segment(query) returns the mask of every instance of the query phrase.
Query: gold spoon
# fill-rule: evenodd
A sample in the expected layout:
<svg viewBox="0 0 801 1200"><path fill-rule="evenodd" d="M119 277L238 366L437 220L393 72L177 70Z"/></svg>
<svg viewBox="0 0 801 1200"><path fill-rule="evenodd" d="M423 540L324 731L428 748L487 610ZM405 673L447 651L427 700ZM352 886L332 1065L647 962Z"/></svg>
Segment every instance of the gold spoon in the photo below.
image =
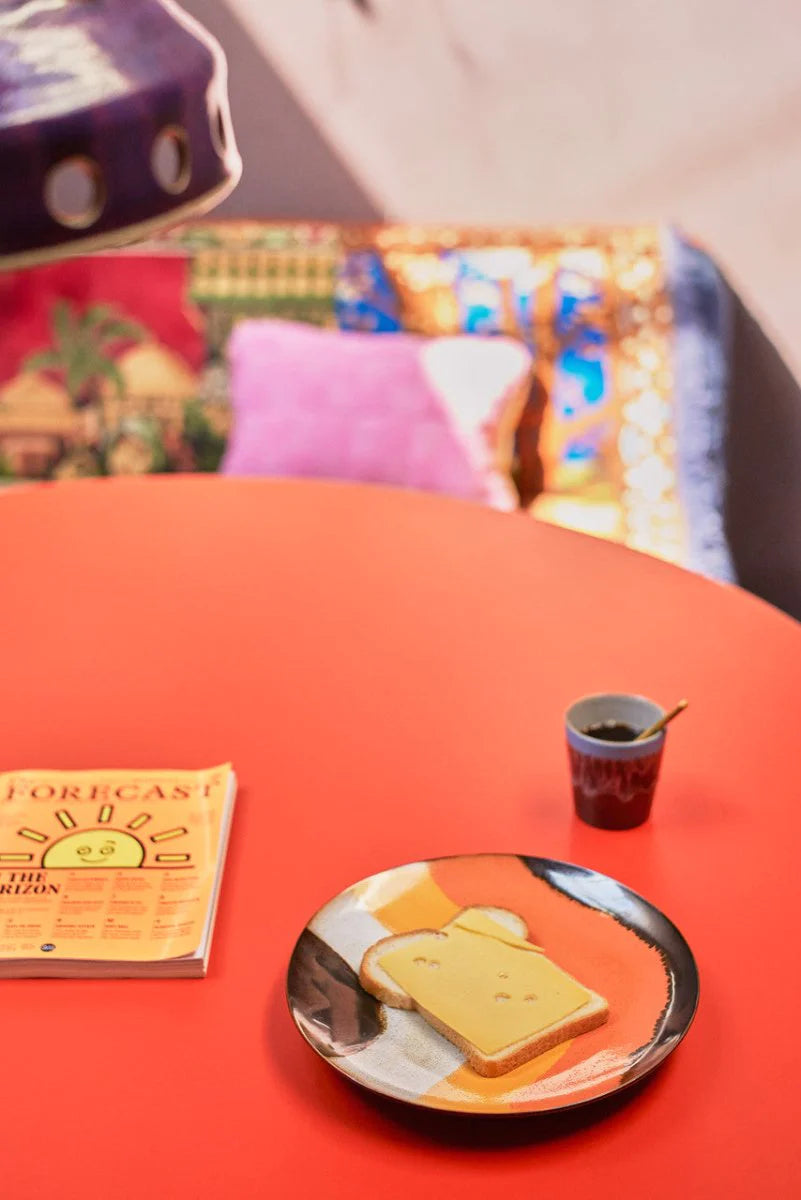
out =
<svg viewBox="0 0 801 1200"><path fill-rule="evenodd" d="M672 710L660 717L657 721L637 735L638 736L632 740L637 741L644 740L654 735L659 732L671 721L688 706L688 701L682 698Z"/></svg>

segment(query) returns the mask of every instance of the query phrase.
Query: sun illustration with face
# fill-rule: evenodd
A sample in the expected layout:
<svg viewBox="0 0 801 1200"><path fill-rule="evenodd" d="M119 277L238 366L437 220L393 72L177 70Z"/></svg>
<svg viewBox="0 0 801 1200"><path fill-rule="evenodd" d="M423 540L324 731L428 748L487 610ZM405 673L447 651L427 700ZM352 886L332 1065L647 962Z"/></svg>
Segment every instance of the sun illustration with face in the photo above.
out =
<svg viewBox="0 0 801 1200"><path fill-rule="evenodd" d="M141 866L145 855L144 847L135 836L122 831L97 829L90 829L69 834L50 845L42 856L42 866L46 868L104 867L123 868L133 868Z"/></svg>
<svg viewBox="0 0 801 1200"><path fill-rule="evenodd" d="M185 837L189 831L183 826L157 831L149 835L145 828L152 820L151 813L141 812L126 824L125 829L112 826L113 805L104 804L90 827L82 829L67 809L59 809L53 814L60 827L69 831L61 836L26 827L17 830L17 837L39 844L42 867L49 869L128 869L146 866L173 867L191 865L191 854L178 851L160 851L161 844ZM37 856L32 850L0 851L0 864L32 864Z"/></svg>

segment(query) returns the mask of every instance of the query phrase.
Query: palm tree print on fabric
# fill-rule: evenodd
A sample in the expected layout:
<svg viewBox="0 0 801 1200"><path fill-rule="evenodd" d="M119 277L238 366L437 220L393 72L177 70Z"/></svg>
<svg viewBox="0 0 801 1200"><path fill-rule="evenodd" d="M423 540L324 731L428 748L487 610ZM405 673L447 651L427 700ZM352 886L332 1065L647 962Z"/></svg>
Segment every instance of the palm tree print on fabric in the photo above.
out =
<svg viewBox="0 0 801 1200"><path fill-rule="evenodd" d="M30 371L49 371L59 375L75 407L81 409L100 403L103 381L111 382L121 397L125 393L124 380L113 355L124 343L139 342L146 336L145 330L136 322L122 318L106 305L93 305L80 314L65 300L60 300L52 308L52 347L32 355L25 361L24 368Z"/></svg>

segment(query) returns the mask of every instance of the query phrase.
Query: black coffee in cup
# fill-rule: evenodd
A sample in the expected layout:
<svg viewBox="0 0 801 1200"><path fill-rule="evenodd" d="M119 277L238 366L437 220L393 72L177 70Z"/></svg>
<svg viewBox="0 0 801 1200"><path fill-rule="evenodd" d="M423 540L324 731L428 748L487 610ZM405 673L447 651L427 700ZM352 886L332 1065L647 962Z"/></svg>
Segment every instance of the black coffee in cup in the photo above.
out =
<svg viewBox="0 0 801 1200"><path fill-rule="evenodd" d="M625 722L608 719L604 721L594 723L581 730L585 735L601 740L613 742L629 742L635 740L641 731L634 728Z"/></svg>

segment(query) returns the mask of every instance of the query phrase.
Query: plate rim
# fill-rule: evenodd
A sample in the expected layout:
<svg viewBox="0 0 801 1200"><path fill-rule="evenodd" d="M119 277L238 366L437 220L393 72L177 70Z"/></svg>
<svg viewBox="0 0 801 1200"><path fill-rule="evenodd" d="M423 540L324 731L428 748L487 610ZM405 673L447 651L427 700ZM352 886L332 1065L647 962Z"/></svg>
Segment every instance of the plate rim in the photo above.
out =
<svg viewBox="0 0 801 1200"><path fill-rule="evenodd" d="M700 1000L700 974L695 956L689 943L680 929L658 906L626 884L605 873L583 865L545 856L520 854L508 851L477 851L442 855L412 860L376 871L347 885L330 897L309 916L294 943L285 971L284 994L293 1026L316 1055L349 1082L365 1092L419 1110L469 1117L495 1118L514 1117L542 1118L573 1111L603 1102L620 1095L641 1084L668 1060L686 1037L695 1020ZM420 865L452 860L490 857L531 861L557 868L564 868L608 881L623 889L638 902L658 915L670 928L684 947L691 976L689 983L693 990L692 1005L684 1026L664 1053L634 1076L599 1094L546 1108L530 1109L493 1108L486 1106L464 1107L455 1102L439 1103L397 1094L353 1076L339 1062L340 1056L326 1056L310 1038L296 1019L289 989L290 972L302 937L314 920L343 894L381 875ZM603 907L592 905L563 893L575 902L608 914L620 921L620 916ZM660 1015L660 1022L675 996L675 992ZM640 935L624 921L622 922L636 937ZM664 963L664 952L657 946L659 951Z"/></svg>

